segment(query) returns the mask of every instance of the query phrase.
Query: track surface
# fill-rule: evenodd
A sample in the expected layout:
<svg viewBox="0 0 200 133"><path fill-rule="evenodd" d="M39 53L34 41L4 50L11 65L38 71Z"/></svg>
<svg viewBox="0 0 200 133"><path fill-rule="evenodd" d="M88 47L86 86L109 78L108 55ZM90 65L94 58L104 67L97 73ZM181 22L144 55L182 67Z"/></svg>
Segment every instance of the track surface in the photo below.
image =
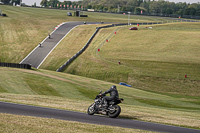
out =
<svg viewBox="0 0 200 133"><path fill-rule="evenodd" d="M38 69L41 64L49 54L65 36L66 35L75 27L79 25L83 25L85 23L83 22L68 22L66 23L65 23L59 27L53 32L51 33L50 38L50 40L47 36L41 44L41 47L39 47L39 45L26 57L19 63L21 64L31 64L31 66ZM99 24L101 23L91 22L87 22L87 24Z"/></svg>
<svg viewBox="0 0 200 133"><path fill-rule="evenodd" d="M127 119L117 118L109 118L105 116L95 115L91 116L84 113L75 112L71 111L63 110L48 108L32 106L19 104L8 103L4 102L0 102L0 112L2 113L6 113L20 115L31 116L48 118L61 119L61 120L76 121L86 123L96 124L114 126L129 128L139 129L151 131L165 132L182 133L200 133L200 130L189 129L185 128L178 127L165 125L152 123L139 121Z"/></svg>

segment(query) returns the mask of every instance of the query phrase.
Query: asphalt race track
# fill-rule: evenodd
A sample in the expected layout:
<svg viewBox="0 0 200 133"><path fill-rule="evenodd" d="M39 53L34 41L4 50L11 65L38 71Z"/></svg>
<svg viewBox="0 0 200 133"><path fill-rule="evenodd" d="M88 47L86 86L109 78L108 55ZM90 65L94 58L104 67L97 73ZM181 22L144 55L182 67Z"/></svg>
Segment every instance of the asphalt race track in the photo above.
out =
<svg viewBox="0 0 200 133"><path fill-rule="evenodd" d="M47 36L41 44L41 46L40 48L38 43L38 45L35 49L20 62L20 64L29 64L33 67L35 68L39 68L39 67L50 53L59 43L73 28L79 25L83 25L85 23L83 22L68 22L63 24L59 27L53 32L51 33L50 38L48 37ZM100 24L100 21L99 23L95 22L87 22L87 24Z"/></svg>
<svg viewBox="0 0 200 133"><path fill-rule="evenodd" d="M20 115L30 116L47 118L62 119L60 120L76 121L86 123L96 124L114 126L122 127L127 128L141 129L144 130L162 132L182 133L200 133L200 130L191 129L178 127L174 126L165 125L152 123L139 121L127 119L117 118L108 118L107 116L95 115L91 116L85 113L74 112L72 111L63 110L48 108L32 106L19 104L10 103L4 102L0 102L0 112L3 113L13 114Z"/></svg>

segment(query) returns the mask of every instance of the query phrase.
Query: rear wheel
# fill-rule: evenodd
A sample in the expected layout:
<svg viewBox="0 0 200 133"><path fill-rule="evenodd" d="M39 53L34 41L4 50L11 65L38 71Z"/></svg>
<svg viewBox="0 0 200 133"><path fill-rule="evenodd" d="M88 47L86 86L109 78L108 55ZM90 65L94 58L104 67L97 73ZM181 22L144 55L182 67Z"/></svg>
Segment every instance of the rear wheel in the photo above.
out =
<svg viewBox="0 0 200 133"><path fill-rule="evenodd" d="M96 110L95 109L95 103L93 103L93 104L89 106L87 111L88 115L93 115L94 114Z"/></svg>
<svg viewBox="0 0 200 133"><path fill-rule="evenodd" d="M109 108L108 116L112 118L116 118L121 112L121 107L117 105L112 105L114 106L110 107Z"/></svg>

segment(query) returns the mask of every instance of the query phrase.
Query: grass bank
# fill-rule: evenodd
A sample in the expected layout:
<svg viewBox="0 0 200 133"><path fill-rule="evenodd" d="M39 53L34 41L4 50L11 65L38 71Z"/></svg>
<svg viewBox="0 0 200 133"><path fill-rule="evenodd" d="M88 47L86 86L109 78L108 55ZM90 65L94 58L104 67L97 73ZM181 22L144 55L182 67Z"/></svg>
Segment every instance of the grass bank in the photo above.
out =
<svg viewBox="0 0 200 133"><path fill-rule="evenodd" d="M37 70L39 71L7 68L1 68L0 85L0 100L2 101L18 103L47 107L70 110L75 111L86 112L89 105L93 102L94 98L100 90L104 91L108 89L113 83L72 75L63 73L59 73L45 70ZM141 90L122 86L115 84L118 88L120 96L124 98L125 100L124 104L121 104L122 110L120 117L138 120L161 123L166 124L187 127L199 129L200 118L199 109L200 101L199 97L186 97L182 96L180 97L161 94Z"/></svg>
<svg viewBox="0 0 200 133"><path fill-rule="evenodd" d="M148 26L140 26L138 31L132 31L128 30L128 27L117 27L99 30L100 31L94 39L87 50L65 70L65 72L77 75L98 79L116 83L122 82L126 82L137 88L156 92L172 94L178 94L188 96L199 96L200 92L199 93L200 72L198 56L200 56L198 52L200 48L199 41L200 34L199 29L199 23L176 23L174 24L170 24L156 25L152 26L152 29L146 28ZM49 57L51 60L60 51L55 49ZM64 49L65 44L60 43L63 45L58 46L57 49ZM77 40L82 40L83 38L77 36ZM120 65L118 65L118 61L122 61ZM110 42L105 42L107 38ZM63 52L68 53L67 49ZM58 55L55 59L59 60ZM117 30L117 34L113 33ZM184 78L186 74L188 78ZM76 33L72 31L72 34Z"/></svg>

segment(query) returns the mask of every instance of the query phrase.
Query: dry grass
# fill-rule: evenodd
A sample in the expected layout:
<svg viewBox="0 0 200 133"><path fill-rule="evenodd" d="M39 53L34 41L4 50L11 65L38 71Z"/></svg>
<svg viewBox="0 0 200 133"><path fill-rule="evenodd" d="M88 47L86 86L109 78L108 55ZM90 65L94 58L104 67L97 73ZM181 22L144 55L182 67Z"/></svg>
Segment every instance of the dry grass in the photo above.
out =
<svg viewBox="0 0 200 133"><path fill-rule="evenodd" d="M138 133L151 132L149 131L134 129L123 128L117 127L106 126L91 124L76 122L60 120L43 118L34 117L5 114L0 113L0 132L8 132L27 133L36 133L47 132L56 133L60 132L65 133L79 133L104 132L120 132L131 133L133 132Z"/></svg>
<svg viewBox="0 0 200 133"><path fill-rule="evenodd" d="M68 74L44 70L35 71L31 70L16 69L8 68L0 68L1 73L0 96L1 101L11 102L25 104L69 110L82 112L86 113L88 106L92 103L95 96L100 89L104 91L114 83L110 83L93 79L86 78ZM121 86L117 85L120 96L125 99L125 103L119 105L123 108L120 117L138 120L154 122L172 125L195 128L199 129L200 127L199 123L200 119L199 108L199 99L194 97L180 97L168 96L164 94L160 94L144 91L138 89ZM42 91L45 84L45 89L43 93L37 91L38 87ZM29 86L30 82L36 83L38 84L34 86Z"/></svg>
<svg viewBox="0 0 200 133"><path fill-rule="evenodd" d="M21 8L13 7L13 9L12 10L6 9L3 11L8 14L8 17L4 19L4 17L1 21L0 28L1 41L0 39L1 48L0 46L1 50L2 51L0 55L1 61L10 62L19 62L36 46L48 35L48 32L52 31L54 26L59 23L57 22L59 21L47 21L46 19L30 19L30 14L31 14L33 18L37 17L35 15L37 12L34 13L26 12L28 10L24 10ZM14 11L17 14L13 14ZM7 7L10 8L12 7Z"/></svg>
<svg viewBox="0 0 200 133"><path fill-rule="evenodd" d="M132 119L145 121L161 123L166 124L179 126L192 127L198 129L200 128L200 117L199 113L194 111L193 113L189 112L186 111L186 112L179 110L172 110L157 108L153 108L136 106L132 106L122 105L123 110L124 109L120 116L121 117L130 118ZM131 116L127 114L132 114Z"/></svg>
<svg viewBox="0 0 200 133"><path fill-rule="evenodd" d="M2 51L0 54L1 61L6 62L19 62L45 38L49 35L48 34L52 32L57 25L63 22L72 21L84 21L77 17L68 17L67 15L67 11L61 10L50 10L46 9L30 8L20 7L4 6L0 5L0 7L3 11L5 13L9 16L7 17L1 17L0 30L0 50Z"/></svg>
<svg viewBox="0 0 200 133"><path fill-rule="evenodd" d="M140 26L138 31L130 31L126 28L120 29L118 33L110 39L109 45L105 45L102 49L103 50L100 54L103 58L111 60L117 60L124 59L129 60L152 61L166 62L187 63L199 63L198 57L200 56L198 51L200 47L199 43L200 33L198 29L199 23L179 23L179 25L184 27L176 30L178 24L172 24L158 25L152 26L153 28L152 30L148 30L145 26ZM194 27L190 30L190 25L193 25L197 27ZM187 26L189 29L183 29Z"/></svg>
<svg viewBox="0 0 200 133"><path fill-rule="evenodd" d="M142 106L135 104L133 105L121 104L122 112L119 117L126 118L136 120L140 120L144 121L153 122L172 125L200 129L200 116L198 111L187 112L187 111L171 109L160 108L154 107ZM9 94L3 93L5 94L0 94L0 100L3 101L26 104L39 106L46 107L76 111L82 112L86 113L87 107L93 102L91 101L76 100L65 98L48 96L30 95L25 95L19 94L17 95L13 94Z"/></svg>

